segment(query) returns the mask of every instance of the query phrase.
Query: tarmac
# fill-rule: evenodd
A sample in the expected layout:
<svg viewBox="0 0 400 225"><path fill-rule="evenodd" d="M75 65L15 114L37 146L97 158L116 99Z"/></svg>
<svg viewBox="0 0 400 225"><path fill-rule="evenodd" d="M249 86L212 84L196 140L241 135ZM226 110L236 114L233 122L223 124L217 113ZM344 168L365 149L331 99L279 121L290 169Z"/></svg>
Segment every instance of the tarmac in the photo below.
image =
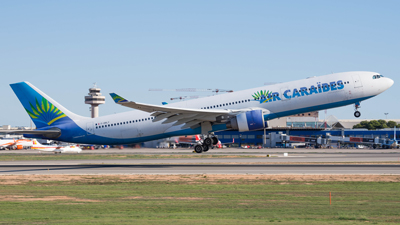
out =
<svg viewBox="0 0 400 225"><path fill-rule="evenodd" d="M316 149L312 148L275 148L255 149L233 148L225 148L221 149L215 148L201 154L232 154L236 155L245 154L263 154L288 153L297 153L301 154L306 153L306 154L313 153L363 153L400 153L400 149L348 149L344 148L340 149L336 148ZM193 149L185 148L178 148L174 149L170 148L125 148L123 149L112 148L108 149L84 150L79 154L197 154L193 153ZM38 154L38 151L32 150L0 150L0 154Z"/></svg>
<svg viewBox="0 0 400 225"><path fill-rule="evenodd" d="M15 154L15 161L0 161L0 175L21 174L70 174L74 175L89 174L313 174L329 174L386 175L400 175L400 149L379 150L367 149L254 149L225 148L227 149L214 149L202 154L213 155L248 155L259 156L254 158L239 157L235 158L187 158L131 159L85 160L46 160L18 161L18 155L45 154L53 153L39 153L38 151L30 150L0 151L0 155L5 154ZM85 150L82 154L119 154L123 155L130 154L179 155L194 154L191 149L161 149L141 148L139 149L113 149ZM288 156L283 155L288 152Z"/></svg>

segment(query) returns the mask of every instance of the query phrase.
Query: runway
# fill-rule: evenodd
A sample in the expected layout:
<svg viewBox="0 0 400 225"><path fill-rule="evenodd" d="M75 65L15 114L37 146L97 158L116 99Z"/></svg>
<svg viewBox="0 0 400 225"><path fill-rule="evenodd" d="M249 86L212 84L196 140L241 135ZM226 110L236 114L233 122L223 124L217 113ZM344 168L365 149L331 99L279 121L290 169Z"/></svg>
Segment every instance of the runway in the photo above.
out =
<svg viewBox="0 0 400 225"><path fill-rule="evenodd" d="M237 165L186 165L172 164L170 165L7 165L0 165L0 175L7 175L38 174L44 175L61 174L77 175L94 174L158 174L162 175L171 174L303 174L319 174L321 175L332 174L379 175L400 175L400 165L358 165L354 164L350 165Z"/></svg>
<svg viewBox="0 0 400 225"><path fill-rule="evenodd" d="M132 164L130 165L139 164L236 164L258 164L281 163L358 163L360 162L379 163L383 162L400 163L400 153L354 153L338 154L340 153L320 154L313 153L311 154L290 154L286 157L281 154L272 154L267 158L265 154L261 157L245 158L247 157L230 158L229 157L223 158L163 158L141 159L94 159L60 160L43 160L21 161L18 160L18 156L15 156L14 161L0 161L0 165L71 165L94 164ZM58 157L57 156L49 154L53 159Z"/></svg>
<svg viewBox="0 0 400 225"><path fill-rule="evenodd" d="M83 151L90 155L97 154L103 155L112 154L123 155L140 154L159 155L170 154L172 158L119 159L86 159L62 160L55 155L50 154L45 160L18 161L18 155L41 155L33 150L19 151L2 151L1 153L12 153L12 161L0 161L0 175L19 174L70 174L74 175L85 174L326 174L358 174L374 175L393 174L400 175L400 152L396 149L383 151L379 150L359 149L262 149L218 149L214 152L205 154L214 155L226 155L222 158L179 158L179 155L194 154L187 150L165 149L137 149L132 151L112 149L108 150ZM283 152L289 152L288 156L284 158ZM235 158L230 158L229 155L235 155ZM265 157L268 153L272 157Z"/></svg>
<svg viewBox="0 0 400 225"><path fill-rule="evenodd" d="M209 150L207 153L201 153L206 154L216 155L220 154L229 155L231 154L236 155L247 154L245 155L274 154L281 154L285 153L294 154L307 154L311 153L322 154L327 154L325 153L334 154L338 153L342 154L344 153L353 154L368 154L372 153L377 154L396 153L400 153L400 149L346 149L344 148L340 149L336 148L332 149L314 149L298 148L294 149L290 148L276 148L254 149L234 148L230 148L216 149L217 148ZM134 154L197 154L192 152L194 149L182 148L173 149L171 148L128 148L120 149L113 148L109 149L84 150L81 154L127 154L125 155ZM33 154L38 154L38 151L34 150L16 150L12 151L0 150L0 154L15 154L17 155L22 154L26 155Z"/></svg>

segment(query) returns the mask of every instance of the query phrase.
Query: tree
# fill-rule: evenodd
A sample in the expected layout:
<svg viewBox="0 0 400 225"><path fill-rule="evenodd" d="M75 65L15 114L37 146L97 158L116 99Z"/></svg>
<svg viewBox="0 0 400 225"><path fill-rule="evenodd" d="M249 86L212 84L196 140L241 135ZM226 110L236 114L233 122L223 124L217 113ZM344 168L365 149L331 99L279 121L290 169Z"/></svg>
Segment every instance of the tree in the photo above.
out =
<svg viewBox="0 0 400 225"><path fill-rule="evenodd" d="M400 124L395 124L397 123L393 121L389 121L387 122L384 120L372 120L370 121L361 121L360 123L353 126L353 129L360 128L366 128L369 130L381 129L388 128L392 128L396 125L399 129L400 128Z"/></svg>
<svg viewBox="0 0 400 225"><path fill-rule="evenodd" d="M396 122L392 121L388 121L387 124L388 127L390 128L394 128L394 126L399 127Z"/></svg>
<svg viewBox="0 0 400 225"><path fill-rule="evenodd" d="M386 121L381 119L381 120L376 121L379 122L380 125L376 128L379 129L388 128Z"/></svg>

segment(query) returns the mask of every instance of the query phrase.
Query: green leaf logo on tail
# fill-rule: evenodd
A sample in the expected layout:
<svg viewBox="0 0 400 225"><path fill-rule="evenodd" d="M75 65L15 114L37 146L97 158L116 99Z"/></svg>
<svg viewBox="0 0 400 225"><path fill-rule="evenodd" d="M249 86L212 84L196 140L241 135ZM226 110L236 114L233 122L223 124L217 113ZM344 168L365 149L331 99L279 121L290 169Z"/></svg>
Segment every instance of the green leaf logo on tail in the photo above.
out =
<svg viewBox="0 0 400 225"><path fill-rule="evenodd" d="M30 105L30 109L24 108L32 119L33 120L38 120L47 124L48 125L50 125L62 118L67 117L64 113L51 103L49 102L44 98L39 102L36 97L35 99L35 103L33 105L30 101L29 103Z"/></svg>

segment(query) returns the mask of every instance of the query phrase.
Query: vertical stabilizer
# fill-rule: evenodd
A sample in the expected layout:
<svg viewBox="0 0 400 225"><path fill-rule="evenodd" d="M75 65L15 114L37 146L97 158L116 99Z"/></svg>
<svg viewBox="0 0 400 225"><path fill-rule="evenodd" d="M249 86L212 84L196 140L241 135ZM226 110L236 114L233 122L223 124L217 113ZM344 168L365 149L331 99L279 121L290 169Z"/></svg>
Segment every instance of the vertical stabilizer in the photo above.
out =
<svg viewBox="0 0 400 225"><path fill-rule="evenodd" d="M71 112L51 98L44 93L28 82L19 82L21 83L10 84L11 87L23 106L30 117L35 124L37 128L40 128L48 126L56 126L56 125L68 122L71 120L76 120L84 118Z"/></svg>

